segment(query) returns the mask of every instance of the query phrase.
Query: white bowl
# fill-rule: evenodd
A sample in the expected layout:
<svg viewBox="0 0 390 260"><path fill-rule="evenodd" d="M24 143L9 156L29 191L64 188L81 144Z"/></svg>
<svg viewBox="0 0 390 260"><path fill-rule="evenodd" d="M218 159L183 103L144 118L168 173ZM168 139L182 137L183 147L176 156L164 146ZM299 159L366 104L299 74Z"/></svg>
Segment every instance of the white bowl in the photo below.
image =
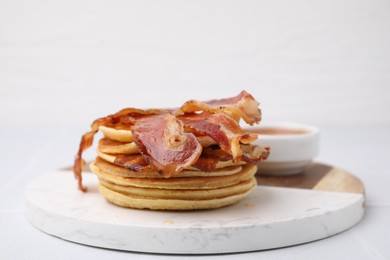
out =
<svg viewBox="0 0 390 260"><path fill-rule="evenodd" d="M267 175L291 175L301 173L311 162L317 155L319 151L319 129L313 126L295 123L267 123L260 126L254 126L245 129L251 132L257 133L260 137L254 143L258 145L266 146L270 146L270 154L268 158L258 164L258 174Z"/></svg>

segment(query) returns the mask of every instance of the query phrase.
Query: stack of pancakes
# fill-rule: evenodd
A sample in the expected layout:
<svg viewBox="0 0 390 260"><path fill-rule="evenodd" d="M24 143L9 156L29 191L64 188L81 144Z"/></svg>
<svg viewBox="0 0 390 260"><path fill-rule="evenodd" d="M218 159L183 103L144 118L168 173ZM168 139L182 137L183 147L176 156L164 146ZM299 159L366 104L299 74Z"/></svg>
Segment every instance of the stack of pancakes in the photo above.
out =
<svg viewBox="0 0 390 260"><path fill-rule="evenodd" d="M98 156L94 162L90 164L90 168L99 177L99 191L109 202L123 207L158 210L183 210L216 208L236 203L242 199L252 190L256 187L256 180L254 176L257 170L256 164L248 164L242 161L237 162L227 159L218 159L216 163L213 171L203 171L198 168L190 166L177 174L168 178L155 170L137 172L129 170L125 165L130 164L134 165L141 156L133 139L133 134L131 130L116 129L112 127L100 126L99 130L105 135L99 142L97 150ZM214 152L212 142L200 140L203 150L198 160L211 161L209 154ZM254 152L266 159L269 150L258 147Z"/></svg>
<svg viewBox="0 0 390 260"><path fill-rule="evenodd" d="M257 138L256 134L246 132L240 125L240 119L250 125L261 122L261 114L258 102L247 91L242 91L237 96L206 101L189 100L180 107L173 109L150 109L126 108L116 113L94 120L89 131L82 136L74 165L74 172L80 190L84 192L88 189L82 185L83 152L93 145L94 136L99 130L105 135L99 142L97 150L98 158L89 166L99 179L99 191L109 202L123 207L159 210L183 210L217 208L238 202L256 187L255 174L257 170L256 163L267 158L270 148L251 145Z"/></svg>

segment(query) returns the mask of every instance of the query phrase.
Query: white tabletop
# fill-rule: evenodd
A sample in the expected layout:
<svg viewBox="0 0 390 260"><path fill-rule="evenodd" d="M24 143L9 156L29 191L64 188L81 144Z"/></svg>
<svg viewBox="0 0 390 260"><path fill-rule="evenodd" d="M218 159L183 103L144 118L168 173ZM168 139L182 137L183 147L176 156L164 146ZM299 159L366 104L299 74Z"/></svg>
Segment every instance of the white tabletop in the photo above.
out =
<svg viewBox="0 0 390 260"><path fill-rule="evenodd" d="M179 256L159 255L125 252L90 247L69 242L46 234L33 227L26 219L23 192L25 185L37 176L48 170L70 165L73 159L79 138L84 129L75 126L55 125L22 125L1 125L2 133L0 140L2 148L2 181L0 187L0 239L2 246L0 253L0 259L66 259L70 257L85 259L129 258L144 259L163 259L178 258ZM387 159L390 154L388 148L390 144L390 125L324 125L320 127L322 132L321 139L321 151L316 161L333 165L347 170L359 177L364 182L366 189L366 214L362 221L356 226L342 233L326 239L302 245L285 248L241 254L237 254L206 256L195 256L201 258L236 259L242 257L253 259L264 257L268 259L316 259L332 257L332 259L390 259L390 250L388 246L390 235L390 191L389 187L390 177L390 167ZM91 151L87 156L93 156Z"/></svg>

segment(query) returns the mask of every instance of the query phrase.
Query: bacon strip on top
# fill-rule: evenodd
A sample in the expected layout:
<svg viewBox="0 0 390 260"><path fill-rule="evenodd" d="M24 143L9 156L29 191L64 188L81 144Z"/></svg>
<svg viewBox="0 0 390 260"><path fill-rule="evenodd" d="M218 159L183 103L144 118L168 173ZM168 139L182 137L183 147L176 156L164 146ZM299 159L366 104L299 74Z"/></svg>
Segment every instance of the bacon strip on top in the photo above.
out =
<svg viewBox="0 0 390 260"><path fill-rule="evenodd" d="M148 162L153 165L167 177L174 175L178 173L185 168L195 163L202 151L202 147L195 135L191 133L185 133L183 123L174 116L169 114L164 114L162 115L152 115L138 119L131 128L133 132L134 140L138 149Z"/></svg>
<svg viewBox="0 0 390 260"><path fill-rule="evenodd" d="M181 115L187 113L192 113L202 111L214 112L222 110L230 115L237 121L241 118L247 123L251 125L255 123L259 123L261 119L261 112L258 107L259 103L250 94L243 90L239 95L230 98L210 100L211 101L202 102L195 100L191 100L184 103L176 112L177 115Z"/></svg>
<svg viewBox="0 0 390 260"><path fill-rule="evenodd" d="M239 161L242 154L240 143L248 144L248 143L257 139L257 134L247 134L231 116L222 111L219 111L214 113L208 112L204 112L200 114L194 113L176 117L183 122L186 128L198 135L206 135L213 139L222 149L232 156L234 161Z"/></svg>
<svg viewBox="0 0 390 260"><path fill-rule="evenodd" d="M97 119L93 122L91 126L91 130L82 136L76 156L74 163L73 170L75 178L78 180L78 188L84 192L88 189L82 185L82 170L86 162L82 159L83 152L91 146L93 142L94 136L98 131L100 126L105 126L114 127L122 129L129 129L131 125L135 123L136 118L148 115L157 114L168 113L168 110L158 110L156 109L144 110L133 108L127 108L123 109L116 113L108 116Z"/></svg>

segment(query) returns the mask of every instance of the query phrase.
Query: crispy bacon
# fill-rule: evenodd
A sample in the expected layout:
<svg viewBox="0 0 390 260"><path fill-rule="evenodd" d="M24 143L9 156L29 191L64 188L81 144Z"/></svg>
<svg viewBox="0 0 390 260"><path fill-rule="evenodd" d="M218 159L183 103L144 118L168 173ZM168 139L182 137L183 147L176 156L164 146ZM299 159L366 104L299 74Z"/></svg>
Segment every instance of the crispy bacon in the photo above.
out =
<svg viewBox="0 0 390 260"><path fill-rule="evenodd" d="M270 153L270 147L266 146L262 147L263 146L251 145L241 145L241 149L243 153L241 160L249 164L255 164L263 160L267 159Z"/></svg>
<svg viewBox="0 0 390 260"><path fill-rule="evenodd" d="M232 160L232 156L220 149L216 148L209 147L203 149L202 153L195 163L191 166L200 170L207 171L212 171L216 169L217 163L221 161L223 162L227 161ZM139 154L132 154L134 155L126 154L120 154L116 155L112 155L116 158L113 163L119 166L121 166L131 171L141 173L149 172L153 172L157 170L156 168L147 161L143 155Z"/></svg>
<svg viewBox="0 0 390 260"><path fill-rule="evenodd" d="M165 110L158 110L154 109L144 110L133 108L127 108L123 109L116 113L108 116L97 119L93 122L91 126L91 130L82 136L77 154L74 163L73 171L75 177L78 181L78 188L84 192L88 189L82 185L82 170L86 162L82 159L83 152L91 146L93 142L94 136L98 131L100 126L106 126L119 128L124 129L129 129L131 124L132 125L135 123L136 119L143 116L157 114L168 113L171 111Z"/></svg>
<svg viewBox="0 0 390 260"><path fill-rule="evenodd" d="M125 155L121 154L119 155L115 155L115 159L114 164L121 166L122 166L127 169L134 172L152 172L156 170L156 168L147 161L144 156L143 156L139 154L135 154L129 155L131 154Z"/></svg>
<svg viewBox="0 0 390 260"><path fill-rule="evenodd" d="M221 161L225 162L231 160L232 156L222 150L218 149L205 148L200 156L195 163L191 166L200 170L206 171L210 171L215 170L218 162ZM136 154L130 155L118 154L120 155L112 155L116 157L113 163L119 166L121 166L131 171L141 173L149 172L153 172L158 170L146 160L144 156L140 154Z"/></svg>
<svg viewBox="0 0 390 260"><path fill-rule="evenodd" d="M202 171L209 172L215 170L217 167L218 162L225 162L231 160L232 160L232 156L226 152L218 148L218 146L209 146L211 147L204 148L201 155L194 165L191 166Z"/></svg>
<svg viewBox="0 0 390 260"><path fill-rule="evenodd" d="M247 123L251 125L260 122L261 118L261 112L258 107L259 103L250 94L243 90L240 94L234 97L216 100L212 100L204 102L193 100L188 101L176 111L176 115L181 115L187 113L193 113L201 111L216 112L221 110L227 113L233 117L237 122L241 118Z"/></svg>
<svg viewBox="0 0 390 260"><path fill-rule="evenodd" d="M178 120L175 116L168 114L164 114L162 115L154 115L138 119L131 129L133 131L134 139L138 149L148 162L153 165L167 177L174 175L178 173L185 168L193 164L199 157L202 151L202 147L195 135L191 133L184 132L184 128L182 122Z"/></svg>
<svg viewBox="0 0 390 260"><path fill-rule="evenodd" d="M93 142L93 137L97 131L93 130L89 132L88 132L82 136L77 154L74 163L73 169L75 178L78 180L78 187L81 191L85 192L87 191L86 187L83 186L82 181L82 170L85 164L85 162L82 158L82 154L84 150L88 149L91 146Z"/></svg>
<svg viewBox="0 0 390 260"><path fill-rule="evenodd" d="M245 133L236 121L223 111L219 111L214 113L208 112L204 112L200 114L194 113L176 117L184 123L185 127L199 135L205 135L211 137L222 149L232 156L234 161L239 161L242 154L240 147L240 142L244 143L248 143L257 139L257 135Z"/></svg>
<svg viewBox="0 0 390 260"><path fill-rule="evenodd" d="M216 145L212 145L211 147L204 148L199 158L191 166L200 170L208 172L216 170L218 162L225 162L230 161L233 159L231 155L226 152L222 150ZM121 166L127 169L132 171L141 173L150 172L156 171L156 168L147 161L143 155L139 154L132 155L114 155L115 157L114 164ZM255 164L267 158L269 154L269 148L253 145L241 145L241 149L243 152L241 159L241 161L237 163L239 164L243 162L251 164Z"/></svg>
<svg viewBox="0 0 390 260"><path fill-rule="evenodd" d="M224 151L218 148L211 146L203 150L202 154L196 163L192 167L196 168L203 171L214 171L217 167L218 162L224 162L229 161L233 159L231 155ZM264 147L253 145L241 145L241 149L243 153L241 157L241 161L250 164L255 164L267 158L269 154L269 147Z"/></svg>

